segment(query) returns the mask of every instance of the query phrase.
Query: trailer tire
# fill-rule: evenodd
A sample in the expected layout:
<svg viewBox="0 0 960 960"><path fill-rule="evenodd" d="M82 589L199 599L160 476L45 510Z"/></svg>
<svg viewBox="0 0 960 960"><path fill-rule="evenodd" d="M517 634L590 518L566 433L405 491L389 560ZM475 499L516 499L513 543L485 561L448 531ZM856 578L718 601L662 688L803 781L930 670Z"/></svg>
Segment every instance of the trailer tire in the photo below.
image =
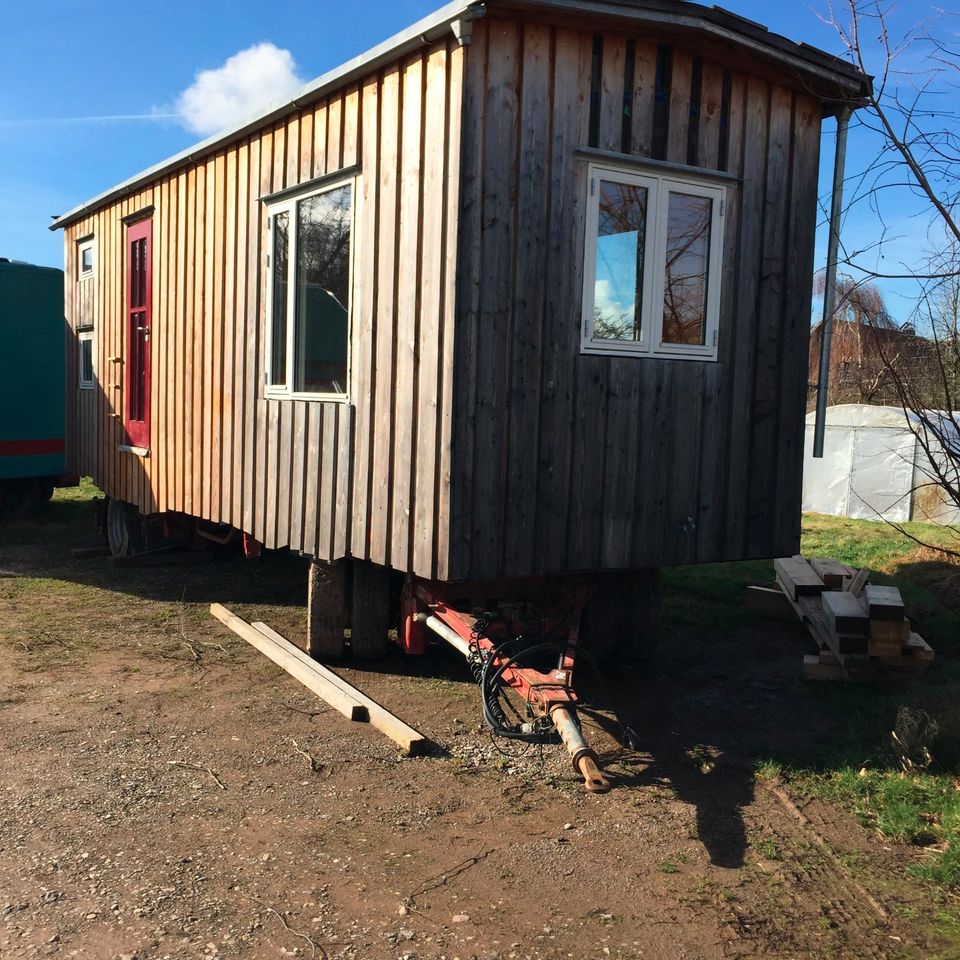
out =
<svg viewBox="0 0 960 960"><path fill-rule="evenodd" d="M584 608L581 624L580 636L585 648L600 660L638 663L650 660L654 654L659 638L661 610L661 594L659 568L649 568L641 570L605 572L598 575L591 594Z"/></svg>
<svg viewBox="0 0 960 960"><path fill-rule="evenodd" d="M111 554L115 557L131 556L144 551L144 539L140 516L134 505L112 498L108 500L106 521L107 539Z"/></svg>
<svg viewBox="0 0 960 960"><path fill-rule="evenodd" d="M354 560L353 565L353 582L351 640L352 655L358 660L377 660L385 657L389 649L391 578L389 569L366 561Z"/></svg>

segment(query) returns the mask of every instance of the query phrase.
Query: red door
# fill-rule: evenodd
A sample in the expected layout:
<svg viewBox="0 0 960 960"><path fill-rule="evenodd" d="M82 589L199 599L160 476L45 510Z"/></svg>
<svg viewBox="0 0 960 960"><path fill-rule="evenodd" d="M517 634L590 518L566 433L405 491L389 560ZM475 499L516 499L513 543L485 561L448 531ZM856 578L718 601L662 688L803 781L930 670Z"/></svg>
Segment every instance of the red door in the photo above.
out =
<svg viewBox="0 0 960 960"><path fill-rule="evenodd" d="M128 444L147 449L150 443L151 325L151 250L152 220L148 219L129 226L127 234L127 347L125 387L125 425Z"/></svg>

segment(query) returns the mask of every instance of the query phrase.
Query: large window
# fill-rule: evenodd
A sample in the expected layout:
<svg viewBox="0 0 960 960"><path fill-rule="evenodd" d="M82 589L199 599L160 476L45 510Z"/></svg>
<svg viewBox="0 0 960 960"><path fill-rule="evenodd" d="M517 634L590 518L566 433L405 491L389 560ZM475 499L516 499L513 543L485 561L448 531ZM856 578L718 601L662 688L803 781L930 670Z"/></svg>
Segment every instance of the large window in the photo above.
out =
<svg viewBox="0 0 960 960"><path fill-rule="evenodd" d="M268 211L269 246L267 316L267 367L266 392L268 396L345 397L348 391L351 263L354 186L352 179L270 204Z"/></svg>
<svg viewBox="0 0 960 960"><path fill-rule="evenodd" d="M718 330L724 188L693 180L592 164L588 168L588 196L585 251L582 351L592 353L716 360Z"/></svg>

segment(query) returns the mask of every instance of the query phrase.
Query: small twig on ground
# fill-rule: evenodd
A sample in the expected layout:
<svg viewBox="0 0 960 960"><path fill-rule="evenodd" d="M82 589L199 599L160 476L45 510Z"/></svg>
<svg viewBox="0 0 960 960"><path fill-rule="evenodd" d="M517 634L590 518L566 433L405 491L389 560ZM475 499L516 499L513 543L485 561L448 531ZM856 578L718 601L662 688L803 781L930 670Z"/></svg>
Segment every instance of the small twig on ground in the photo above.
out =
<svg viewBox="0 0 960 960"><path fill-rule="evenodd" d="M22 646L27 653L31 652L31 648L25 643L23 641L19 641L19 645Z"/></svg>
<svg viewBox="0 0 960 960"><path fill-rule="evenodd" d="M312 772L317 773L322 772L324 765L318 761L308 752L300 747L296 740L291 737L291 742L297 752L303 756L308 762Z"/></svg>
<svg viewBox="0 0 960 960"><path fill-rule="evenodd" d="M226 790L227 788L214 771L208 767L186 761L174 760L168 760L166 764L194 770L204 772L211 776L221 790Z"/></svg>
<svg viewBox="0 0 960 960"><path fill-rule="evenodd" d="M329 956L325 948L310 936L299 932L293 929L282 915L281 913L261 900L252 896L248 898L256 903L262 908L276 917L281 923L287 932L294 936L306 941L310 946L312 952L311 957L316 958L318 950L325 960L329 960Z"/></svg>
<svg viewBox="0 0 960 960"><path fill-rule="evenodd" d="M446 885L448 881L460 875L486 858L492 851L488 849L469 857L440 873L421 882L402 902L409 908L413 908L416 898L432 890Z"/></svg>

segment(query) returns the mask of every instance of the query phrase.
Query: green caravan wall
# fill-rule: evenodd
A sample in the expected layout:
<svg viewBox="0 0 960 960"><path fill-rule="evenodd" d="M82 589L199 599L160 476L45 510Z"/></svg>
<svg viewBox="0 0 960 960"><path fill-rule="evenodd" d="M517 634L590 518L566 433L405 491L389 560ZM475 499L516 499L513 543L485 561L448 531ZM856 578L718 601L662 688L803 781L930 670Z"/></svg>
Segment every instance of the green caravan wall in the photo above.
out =
<svg viewBox="0 0 960 960"><path fill-rule="evenodd" d="M64 448L65 400L63 274L62 270L0 261L0 410L0 479L57 476L65 473Z"/></svg>

